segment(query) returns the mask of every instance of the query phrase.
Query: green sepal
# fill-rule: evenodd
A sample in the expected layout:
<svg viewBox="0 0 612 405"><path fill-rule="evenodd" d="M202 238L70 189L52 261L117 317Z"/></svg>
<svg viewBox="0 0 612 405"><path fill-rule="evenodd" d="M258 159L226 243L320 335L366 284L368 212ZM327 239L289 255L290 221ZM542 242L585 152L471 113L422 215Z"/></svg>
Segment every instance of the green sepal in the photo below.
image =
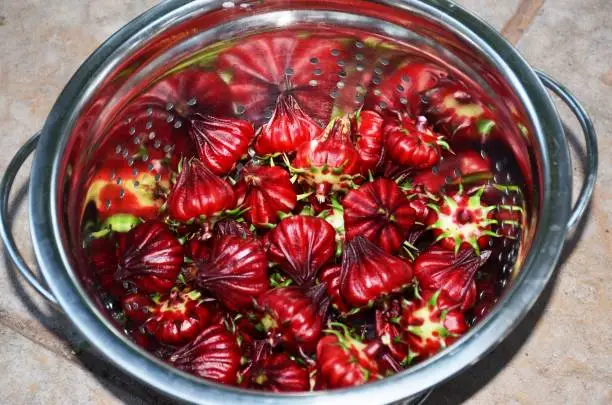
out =
<svg viewBox="0 0 612 405"><path fill-rule="evenodd" d="M128 232L136 226L142 222L139 218L131 214L123 213L119 213L112 216L108 218L103 222L102 227L119 233L124 233Z"/></svg>
<svg viewBox="0 0 612 405"><path fill-rule="evenodd" d="M435 308L437 305L438 299L441 293L441 290L437 290L428 301L427 304L430 306Z"/></svg>
<svg viewBox="0 0 612 405"><path fill-rule="evenodd" d="M493 128L494 128L496 124L493 120L483 119L482 119L477 122L477 129L478 131L481 135L485 136L489 135Z"/></svg>

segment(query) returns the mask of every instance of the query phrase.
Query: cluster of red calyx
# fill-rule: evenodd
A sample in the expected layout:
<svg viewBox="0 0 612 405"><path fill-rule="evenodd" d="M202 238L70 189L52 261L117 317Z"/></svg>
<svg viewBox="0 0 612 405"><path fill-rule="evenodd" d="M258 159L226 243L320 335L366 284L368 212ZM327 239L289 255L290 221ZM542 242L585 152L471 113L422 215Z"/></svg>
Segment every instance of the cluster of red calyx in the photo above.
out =
<svg viewBox="0 0 612 405"><path fill-rule="evenodd" d="M219 74L190 67L163 79L136 101L108 136L109 159L92 176L86 199L96 207L98 228L90 230L87 247L94 277L106 295L122 305L122 325L137 343L179 369L219 383L276 392L329 389L359 385L396 373L439 352L464 334L475 319L483 318L496 300L496 289L483 272L497 242L510 237L522 218L522 209L499 201L500 192L485 183L492 175L491 161L470 150L452 151L458 140L483 136L494 126L487 107L439 68L421 61L404 64L380 84L378 94L367 96L360 110L330 118L332 73L339 69L336 60L346 44L326 38L260 36L223 50L214 63ZM313 67L327 71L318 82L319 91L302 91L310 82ZM275 102L275 109L266 115L265 106ZM272 57L281 52L290 56L282 59Z"/></svg>

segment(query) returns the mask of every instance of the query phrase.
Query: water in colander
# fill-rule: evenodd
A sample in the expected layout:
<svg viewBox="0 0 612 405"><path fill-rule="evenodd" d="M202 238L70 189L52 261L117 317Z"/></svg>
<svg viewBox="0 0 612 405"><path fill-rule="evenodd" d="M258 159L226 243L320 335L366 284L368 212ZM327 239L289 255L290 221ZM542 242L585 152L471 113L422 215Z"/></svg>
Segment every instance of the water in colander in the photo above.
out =
<svg viewBox="0 0 612 405"><path fill-rule="evenodd" d="M84 245L91 263L91 271L112 317L136 343L184 371L221 383L274 391L300 391L357 385L401 371L443 350L488 313L513 275L526 222L525 180L508 142L507 132L523 130L488 92L413 47L407 48L379 38L284 32L257 34L193 56L134 99L110 128L100 151L101 160L88 183L83 222Z"/></svg>

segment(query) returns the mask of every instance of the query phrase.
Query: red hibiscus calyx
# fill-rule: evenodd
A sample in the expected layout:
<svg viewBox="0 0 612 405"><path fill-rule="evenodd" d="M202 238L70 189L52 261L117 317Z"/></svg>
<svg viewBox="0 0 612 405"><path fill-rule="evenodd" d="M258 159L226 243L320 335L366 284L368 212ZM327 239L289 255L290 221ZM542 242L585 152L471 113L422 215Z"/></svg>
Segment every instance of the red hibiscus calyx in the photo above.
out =
<svg viewBox="0 0 612 405"><path fill-rule="evenodd" d="M285 218L267 235L267 243L268 259L272 262L278 264L282 271L294 280L297 285L309 285L313 283L320 268L326 264L334 255L336 249L334 229L329 223L320 218L302 215L298 215Z"/></svg>
<svg viewBox="0 0 612 405"><path fill-rule="evenodd" d="M236 196L230 184L210 171L200 160L193 158L188 160L183 159L178 176L166 203L167 211L171 218L185 222L192 221L198 219L204 222L218 218L226 211L236 208Z"/></svg>
<svg viewBox="0 0 612 405"><path fill-rule="evenodd" d="M412 266L407 262L386 252L362 236L358 236L346 243L343 255L342 266L341 285L340 289L343 299L349 304L358 307L372 305L375 300L390 293L400 291L412 283L413 271Z"/></svg>
<svg viewBox="0 0 612 405"><path fill-rule="evenodd" d="M435 166L440 161L443 150L451 151L443 136L434 133L429 126L425 117L419 116L415 121L405 116L399 116L398 120L385 126L385 141L386 151L389 157L398 164L415 169L423 169Z"/></svg>
<svg viewBox="0 0 612 405"><path fill-rule="evenodd" d="M383 126L384 120L378 113L368 110L360 110L353 115L354 121L354 130L355 146L360 158L360 167L363 174L374 171L381 163L384 157L384 143Z"/></svg>
<svg viewBox="0 0 612 405"><path fill-rule="evenodd" d="M400 323L404 331L404 338L408 343L413 357L425 358L433 355L453 342L469 329L462 312L456 309L442 309L440 301L442 292L438 290L430 296L422 298L417 292L417 301L403 301L403 311Z"/></svg>
<svg viewBox="0 0 612 405"><path fill-rule="evenodd" d="M182 290L175 286L165 299L156 294L151 298L137 294L133 294L124 298L122 304L126 316L135 321L144 322L144 329L161 343L171 345L180 346L193 340L202 329L210 324L215 315L212 311L218 311L218 308L209 307L199 291L186 288Z"/></svg>
<svg viewBox="0 0 612 405"><path fill-rule="evenodd" d="M191 123L189 131L190 136L195 144L200 161L216 175L224 175L233 169L238 161L247 153L248 147L254 135L254 129L251 123L247 121L231 118L222 118L198 114L194 114L191 119Z"/></svg>
<svg viewBox="0 0 612 405"><path fill-rule="evenodd" d="M321 202L326 200L330 192L345 191L353 187L355 176L359 176L360 168L360 157L351 140L351 125L348 116L342 116L331 121L321 135L313 140L302 144L298 148L296 155L291 164L287 164L291 171L298 176L298 181L305 183L314 188L316 197Z"/></svg>
<svg viewBox="0 0 612 405"><path fill-rule="evenodd" d="M268 122L262 126L258 132L254 147L255 152L260 156L281 154L282 153L293 153L300 145L313 139L322 131L315 121L302 110L294 96L289 93L284 93L279 96L276 103L276 107L272 116Z"/></svg>
<svg viewBox="0 0 612 405"><path fill-rule="evenodd" d="M358 189L350 191L343 200L344 218L344 224L346 231L346 239L350 240L359 235L364 237L378 245L388 252L395 252L401 247L406 235L415 222L416 213L411 204L397 184L389 179L380 178L362 186Z"/></svg>
<svg viewBox="0 0 612 405"><path fill-rule="evenodd" d="M314 351L321 332L329 301L325 293L325 289L322 285L305 292L300 288L295 286L277 288L268 291L257 300L257 307L262 314L258 328L269 336L272 347L281 344L287 348L296 352L312 353Z"/></svg>
<svg viewBox="0 0 612 405"><path fill-rule="evenodd" d="M433 123L437 129L451 137L466 134L470 139L479 140L485 139L496 125L493 113L483 102L480 97L467 91L460 85L447 81L423 94L425 107L424 113Z"/></svg>
<svg viewBox="0 0 612 405"><path fill-rule="evenodd" d="M320 340L317 346L317 377L321 382L322 386L329 388L337 388L355 386L381 378L377 357L382 347L379 341L365 343L353 337L345 325L337 322L330 322L324 332L328 335Z"/></svg>
<svg viewBox="0 0 612 405"><path fill-rule="evenodd" d="M462 248L471 247L479 255L480 249L488 246L489 238L500 236L495 232L491 230L491 226L499 222L493 218L493 212L497 206L484 204L481 199L485 187L479 187L466 194L461 185L458 191L450 195L443 194L440 203L427 205L433 210L427 220L428 229L433 230L436 237L435 243L439 243L444 247L457 253Z"/></svg>
<svg viewBox="0 0 612 405"><path fill-rule="evenodd" d="M146 292L166 292L174 285L184 259L183 248L174 236L162 222L146 222L136 227L124 234L118 234L117 261L117 266L114 276L115 280L129 283Z"/></svg>
<svg viewBox="0 0 612 405"><path fill-rule="evenodd" d="M254 365L252 369L250 383L251 387L274 392L293 392L308 391L310 387L310 377L308 369L299 364L286 353L277 353L265 357Z"/></svg>
<svg viewBox="0 0 612 405"><path fill-rule="evenodd" d="M483 251L480 255L476 255L473 250L469 248L461 250L457 253L440 247L432 246L417 257L414 263L414 272L419 283L419 287L426 290L443 291L450 300L459 305L462 311L469 309L475 304L477 296L475 277L477 272L491 255L491 251Z"/></svg>
<svg viewBox="0 0 612 405"><path fill-rule="evenodd" d="M214 241L209 260L197 263L198 270L195 282L198 287L207 290L229 309L239 311L251 307L254 300L269 289L267 270L267 263L265 253L260 243L254 239L228 235L219 238Z"/></svg>
<svg viewBox="0 0 612 405"><path fill-rule="evenodd" d="M241 364L241 351L235 336L223 326L219 325L212 325L202 331L194 340L170 355L168 359L171 364L179 369L190 373L200 377L224 384L235 385L237 382L239 369Z"/></svg>
<svg viewBox="0 0 612 405"><path fill-rule="evenodd" d="M277 166L270 167L266 166L257 166L251 165L243 168L240 179L236 186L236 193L238 196L238 203L247 210L244 214L244 218L250 223L257 227L268 226L276 223L280 220L279 215L290 213L296 206L298 197L295 192L288 172L282 168Z"/></svg>

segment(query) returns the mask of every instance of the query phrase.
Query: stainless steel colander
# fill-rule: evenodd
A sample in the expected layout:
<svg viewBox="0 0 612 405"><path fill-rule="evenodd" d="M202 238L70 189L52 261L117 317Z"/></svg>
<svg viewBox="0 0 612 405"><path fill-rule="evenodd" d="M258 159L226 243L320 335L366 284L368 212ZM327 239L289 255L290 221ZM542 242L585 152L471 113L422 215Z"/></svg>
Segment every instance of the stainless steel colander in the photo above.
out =
<svg viewBox="0 0 612 405"><path fill-rule="evenodd" d="M42 131L19 151L7 169L0 188L2 236L8 252L29 282L49 300L59 305L92 344L117 365L174 398L192 402L324 403L340 400L361 403L411 402L482 357L510 332L535 301L555 268L565 237L582 216L592 193L597 163L595 134L589 117L569 92L544 74L533 71L517 52L492 29L448 0L405 0L400 2L355 0L299 1L167 1L137 18L104 43L80 68L60 96ZM460 87L450 95L449 105L464 109L466 118L489 110L490 114L477 125L476 138L467 136L463 145L495 163L486 178L470 176L460 164L450 164L447 187L460 182L495 185L503 194L500 205L521 207L525 213L493 263L499 268L502 296L496 308L457 343L438 355L395 376L352 389L288 395L269 394L219 386L175 370L135 346L111 324L105 305L90 279L82 249L83 233L91 202L90 193L97 169L108 159L124 159L130 169L110 175L117 185L117 194L96 203L99 210L110 209L128 193L159 185L164 179L153 155L174 158L178 145L166 142L154 129L153 118L162 119L176 131L189 124L187 111L214 110L221 99L228 98L232 115L261 124L269 118L280 93L292 93L324 126L331 117L368 107L386 115L391 110L412 111L417 104L426 108L442 81ZM30 180L32 240L47 289L25 265L7 228L7 199L17 169L39 143ZM584 130L589 160L588 174L576 206L571 210L571 174L568 147L558 116L544 86L555 92L573 109ZM211 73L230 86L228 94L196 94L162 103L150 96L151 90L188 68ZM401 74L403 67L414 62L431 64L435 86L416 93L414 78ZM265 37L275 59L266 65L250 65L244 61L257 56L257 48L249 45ZM108 136L117 125L124 129L120 139ZM197 83L185 83L185 95ZM228 57L227 49L242 49ZM243 93L236 83L251 89ZM436 77L437 68L448 73Z"/></svg>

